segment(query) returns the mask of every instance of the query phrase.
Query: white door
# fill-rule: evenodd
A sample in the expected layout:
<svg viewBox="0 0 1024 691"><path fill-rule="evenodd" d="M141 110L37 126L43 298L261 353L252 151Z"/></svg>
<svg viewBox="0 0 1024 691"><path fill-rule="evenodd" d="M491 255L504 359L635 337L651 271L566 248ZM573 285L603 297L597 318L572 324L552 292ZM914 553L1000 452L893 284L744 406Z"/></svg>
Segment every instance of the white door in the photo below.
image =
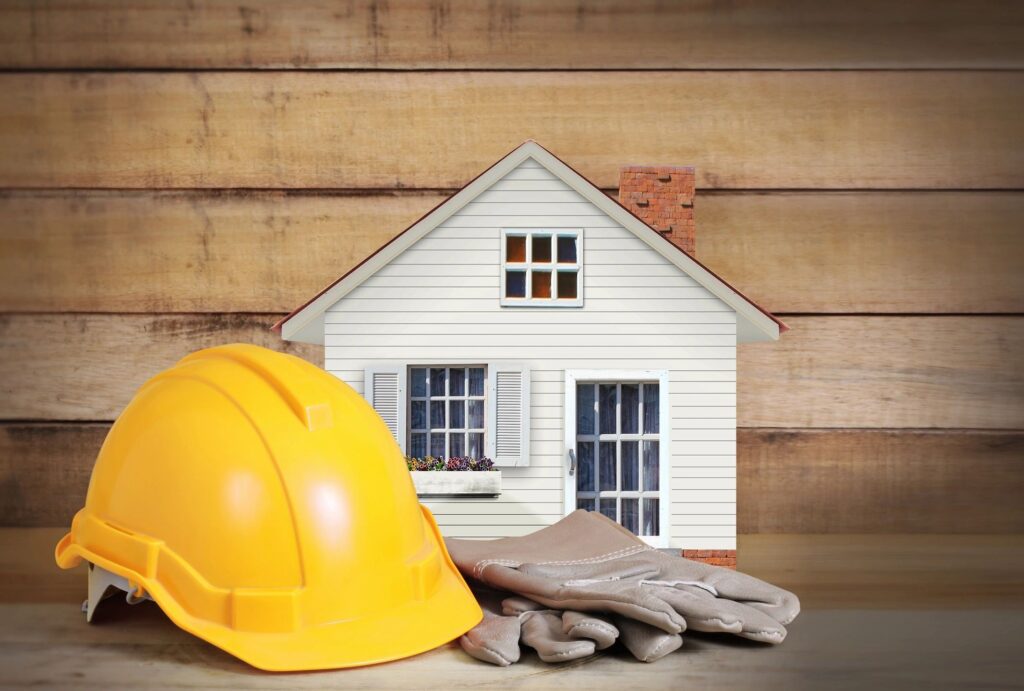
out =
<svg viewBox="0 0 1024 691"><path fill-rule="evenodd" d="M566 513L579 509L599 511L653 545L668 546L670 516L668 410L667 373L662 371L566 371L565 430L566 460L565 505Z"/></svg>

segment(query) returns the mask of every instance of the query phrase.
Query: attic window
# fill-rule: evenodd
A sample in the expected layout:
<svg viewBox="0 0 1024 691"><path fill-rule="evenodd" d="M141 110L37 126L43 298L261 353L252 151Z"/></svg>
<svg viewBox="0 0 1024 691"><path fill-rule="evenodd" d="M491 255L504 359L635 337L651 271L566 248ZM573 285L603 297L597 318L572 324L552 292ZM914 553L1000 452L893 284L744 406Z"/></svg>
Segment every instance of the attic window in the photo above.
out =
<svg viewBox="0 0 1024 691"><path fill-rule="evenodd" d="M582 306L582 230L546 230L502 230L501 305L506 306Z"/></svg>

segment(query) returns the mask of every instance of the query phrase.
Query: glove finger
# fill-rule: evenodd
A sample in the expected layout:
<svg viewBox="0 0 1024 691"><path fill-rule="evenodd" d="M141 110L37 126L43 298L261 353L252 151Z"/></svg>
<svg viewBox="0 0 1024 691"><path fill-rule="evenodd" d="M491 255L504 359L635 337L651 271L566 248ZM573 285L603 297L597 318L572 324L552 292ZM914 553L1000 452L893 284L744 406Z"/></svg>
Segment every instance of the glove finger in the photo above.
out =
<svg viewBox="0 0 1024 691"><path fill-rule="evenodd" d="M528 611L535 611L549 608L525 597L519 596L513 596L502 599L501 606L501 610L503 614L510 616L516 616Z"/></svg>
<svg viewBox="0 0 1024 691"><path fill-rule="evenodd" d="M693 586L661 587L659 595L679 612L686 619L691 630L706 632L727 632L761 642L776 644L783 642L787 632L784 626L776 620L763 612L746 604L723 598L717 598L702 588Z"/></svg>
<svg viewBox="0 0 1024 691"><path fill-rule="evenodd" d="M553 609L589 612L610 612L641 621L671 633L681 633L686 627L685 620L671 607L639 586L639 580L622 580L611 577L600 580L595 579L559 580L538 576L502 565L494 564L489 566L484 574L488 584L495 588L518 594Z"/></svg>
<svg viewBox="0 0 1024 691"><path fill-rule="evenodd" d="M519 617L489 616L459 639L461 647L470 655L482 661L501 666L507 666L518 661L521 653L519 644L521 629Z"/></svg>
<svg viewBox="0 0 1024 691"><path fill-rule="evenodd" d="M562 619L557 614L549 611L539 612L528 612L521 616L521 638L523 642L536 650L541 660L551 663L564 662L590 656L596 651L596 643L590 639L570 639L562 630Z"/></svg>
<svg viewBox="0 0 1024 691"><path fill-rule="evenodd" d="M683 638L678 634L670 634L660 629L635 620L616 616L615 620L620 633L620 639L624 645L637 660L644 662L653 662L678 649L683 645Z"/></svg>
<svg viewBox="0 0 1024 691"><path fill-rule="evenodd" d="M728 569L716 567L716 569L701 580L715 588L720 598L741 602L762 612L783 625L791 623L801 611L798 597L793 593L746 574Z"/></svg>
<svg viewBox="0 0 1024 691"><path fill-rule="evenodd" d="M588 614L572 611L564 611L562 615L562 631L568 637L574 639L589 639L594 641L597 650L602 650L612 645L619 635L619 630L610 622L603 618Z"/></svg>

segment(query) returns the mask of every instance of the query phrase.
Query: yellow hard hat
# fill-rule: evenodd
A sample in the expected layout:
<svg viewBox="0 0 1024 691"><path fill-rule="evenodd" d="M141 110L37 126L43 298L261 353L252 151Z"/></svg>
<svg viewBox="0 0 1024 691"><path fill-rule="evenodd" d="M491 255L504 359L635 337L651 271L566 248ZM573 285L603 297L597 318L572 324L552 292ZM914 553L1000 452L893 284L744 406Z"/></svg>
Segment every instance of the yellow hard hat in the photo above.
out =
<svg viewBox="0 0 1024 691"><path fill-rule="evenodd" d="M178 626L257 667L276 671L336 668L381 662L413 655L454 640L480 621L483 613L450 558L430 511L419 504L399 448L382 420L356 392L335 377L298 358L249 345L229 345L195 352L144 384L110 430L95 464L85 505L74 518L71 530L56 546L56 562L65 569L86 561L126 580L136 594L150 596Z"/></svg>

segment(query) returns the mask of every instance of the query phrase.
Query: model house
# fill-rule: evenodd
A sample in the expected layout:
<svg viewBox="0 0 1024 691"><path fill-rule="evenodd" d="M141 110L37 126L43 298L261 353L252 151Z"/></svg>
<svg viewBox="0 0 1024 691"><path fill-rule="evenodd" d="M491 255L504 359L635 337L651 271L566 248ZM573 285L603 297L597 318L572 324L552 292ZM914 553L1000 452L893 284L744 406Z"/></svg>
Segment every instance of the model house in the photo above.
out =
<svg viewBox="0 0 1024 691"><path fill-rule="evenodd" d="M325 344L325 368L365 395L387 423L406 456L489 456L503 473L497 496L445 496L425 499L446 535L496 537L528 533L578 508L600 510L651 543L727 562L736 555L736 345L777 339L786 326L694 259L693 168L624 167L617 202L539 144L528 140L276 325L286 340Z"/></svg>

